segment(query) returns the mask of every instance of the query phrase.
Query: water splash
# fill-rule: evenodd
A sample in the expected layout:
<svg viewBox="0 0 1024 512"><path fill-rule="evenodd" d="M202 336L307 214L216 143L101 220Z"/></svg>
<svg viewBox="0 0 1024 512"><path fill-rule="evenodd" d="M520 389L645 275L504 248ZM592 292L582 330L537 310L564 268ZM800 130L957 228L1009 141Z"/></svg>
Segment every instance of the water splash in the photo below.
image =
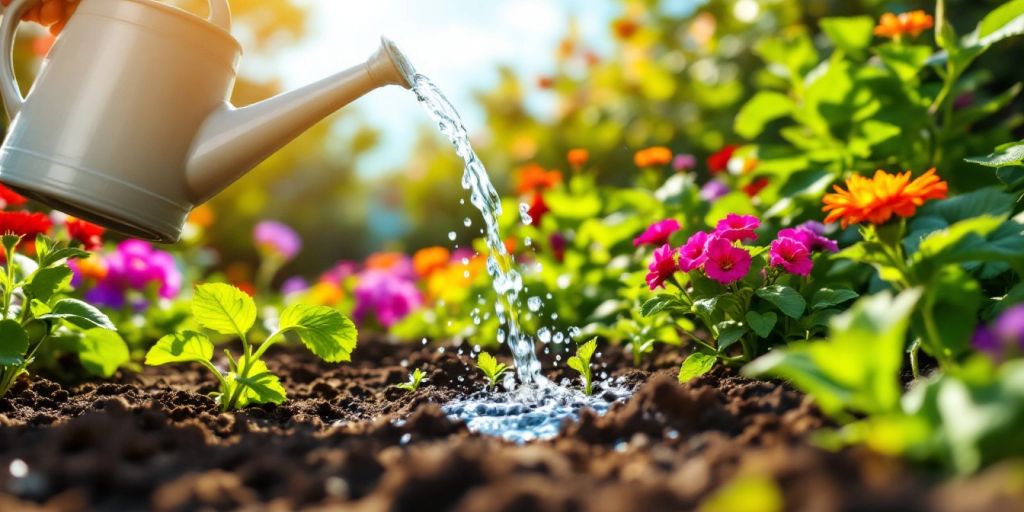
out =
<svg viewBox="0 0 1024 512"><path fill-rule="evenodd" d="M500 197L490 180L487 171L471 146L469 135L457 111L433 82L424 75L418 74L414 76L413 89L420 103L424 106L439 128L452 144L465 165L462 181L463 188L470 191L470 203L481 212L484 222L484 237L488 248L487 269L492 279L493 287L499 298L494 306L503 332L500 336L506 340L512 352L518 377L524 385L541 384L544 378L540 373L540 364L536 356L533 339L522 330L519 320L519 295L523 287L522 277L516 269L500 234L498 220L502 212Z"/></svg>

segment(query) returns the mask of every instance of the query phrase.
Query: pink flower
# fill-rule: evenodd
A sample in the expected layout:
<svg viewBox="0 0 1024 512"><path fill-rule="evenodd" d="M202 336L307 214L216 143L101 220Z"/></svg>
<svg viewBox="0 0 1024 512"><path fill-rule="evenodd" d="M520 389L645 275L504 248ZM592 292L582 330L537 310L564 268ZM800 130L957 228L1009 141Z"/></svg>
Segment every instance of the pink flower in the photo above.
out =
<svg viewBox="0 0 1024 512"><path fill-rule="evenodd" d="M649 266L649 272L646 277L646 281L652 291L659 287L664 287L664 282L671 277L679 268L675 258L675 252L670 245L666 244L654 251L653 258Z"/></svg>
<svg viewBox="0 0 1024 512"><path fill-rule="evenodd" d="M755 230L760 227L760 222L758 218L751 215L746 215L728 214L726 218L719 221L716 227L714 234L729 241L749 240L753 240L757 238Z"/></svg>
<svg viewBox="0 0 1024 512"><path fill-rule="evenodd" d="M729 240L722 238L712 238L707 242L706 255L707 259L704 264L704 268L708 277L726 285L736 282L746 276L751 266L751 256L747 250L734 246Z"/></svg>
<svg viewBox="0 0 1024 512"><path fill-rule="evenodd" d="M634 239L634 246L638 247L642 245L652 245L657 246L667 243L672 234L680 229L680 223L675 219L665 219L649 226L641 235Z"/></svg>
<svg viewBox="0 0 1024 512"><path fill-rule="evenodd" d="M809 275L813 267L810 249L803 243L797 239L779 236L781 237L771 242L770 257L770 264L773 266L781 266L789 273L801 276L805 276Z"/></svg>
<svg viewBox="0 0 1024 512"><path fill-rule="evenodd" d="M698 232L691 236L689 240L680 248L679 253L680 254L679 263L680 269L684 272L689 272L693 270L698 269L704 264L707 258L706 253L706 248L708 240L713 236L706 232Z"/></svg>
<svg viewBox="0 0 1024 512"><path fill-rule="evenodd" d="M811 221L795 227L781 230L778 234L778 238L791 238L800 242L812 251L819 251L838 252L838 245L835 241L823 236L824 228L821 224Z"/></svg>

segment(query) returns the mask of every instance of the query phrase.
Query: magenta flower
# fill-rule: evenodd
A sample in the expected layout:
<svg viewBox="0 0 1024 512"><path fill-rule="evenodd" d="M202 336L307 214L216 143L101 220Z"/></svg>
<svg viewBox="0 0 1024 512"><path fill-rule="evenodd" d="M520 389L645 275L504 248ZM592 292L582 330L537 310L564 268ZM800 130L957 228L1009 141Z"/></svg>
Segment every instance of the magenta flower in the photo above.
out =
<svg viewBox="0 0 1024 512"><path fill-rule="evenodd" d="M714 234L729 241L752 240L758 238L755 232L760 226L760 222L757 217L750 215L729 214L723 219L718 222Z"/></svg>
<svg viewBox="0 0 1024 512"><path fill-rule="evenodd" d="M792 238L804 244L811 251L817 251L838 252L838 243L824 236L824 226L816 222L811 221L792 228L780 230L778 234L778 238Z"/></svg>
<svg viewBox="0 0 1024 512"><path fill-rule="evenodd" d="M654 251L652 261L649 265L649 272L646 277L646 281L649 287L652 291L659 287L664 287L665 281L672 277L674 273L679 270L678 264L675 260L675 252L670 245L666 244Z"/></svg>
<svg viewBox="0 0 1024 512"><path fill-rule="evenodd" d="M679 263L680 269L684 272L689 272L693 270L701 268L707 259L706 252L707 243L711 235L706 232L697 232L689 238L687 242L679 249Z"/></svg>
<svg viewBox="0 0 1024 512"><path fill-rule="evenodd" d="M673 169L678 172L686 171L692 169L696 166L696 157L690 154L679 154L674 157L672 164Z"/></svg>
<svg viewBox="0 0 1024 512"><path fill-rule="evenodd" d="M106 277L98 282L95 287L86 294L86 299L93 304L116 308L123 307L126 303L126 294L131 291L146 291L153 288L161 298L170 299L176 297L181 290L183 277L173 257L170 253L156 249L148 243L140 240L127 240L119 244L115 250L104 259L108 269Z"/></svg>
<svg viewBox="0 0 1024 512"><path fill-rule="evenodd" d="M422 297L414 282L397 275L391 272L379 270L368 270L360 275L359 282L354 291L356 305L353 314L354 319L361 324L373 316L382 327L389 328L420 307L423 302Z"/></svg>
<svg viewBox="0 0 1024 512"><path fill-rule="evenodd" d="M752 260L749 251L735 246L727 239L713 237L708 241L706 252L707 259L704 264L705 273L711 278L725 285L731 284L745 277L750 269Z"/></svg>
<svg viewBox="0 0 1024 512"><path fill-rule="evenodd" d="M341 286L346 279L356 274L358 267L358 263L343 260L339 262L334 266L321 274L319 280L329 282L339 286Z"/></svg>
<svg viewBox="0 0 1024 512"><path fill-rule="evenodd" d="M770 264L773 266L781 266L789 273L801 276L805 276L809 275L813 267L813 263L811 257L811 252L805 244L794 238L781 237L771 242L770 255Z"/></svg>
<svg viewBox="0 0 1024 512"><path fill-rule="evenodd" d="M309 284L307 280L299 276L294 276L284 281L281 287L281 294L286 296L304 292L309 289Z"/></svg>
<svg viewBox="0 0 1024 512"><path fill-rule="evenodd" d="M667 243L672 234L680 229L680 223L675 219L665 219L649 226L641 235L634 239L634 246L638 247L642 245L652 245L657 246Z"/></svg>
<svg viewBox="0 0 1024 512"><path fill-rule="evenodd" d="M980 327L972 340L972 346L977 350L985 353L999 360L1006 356L1008 352L1024 352L1024 303L1006 309L990 327Z"/></svg>
<svg viewBox="0 0 1024 512"><path fill-rule="evenodd" d="M731 192L727 184L717 180L710 180L701 189L698 196L705 201L713 201Z"/></svg>
<svg viewBox="0 0 1024 512"><path fill-rule="evenodd" d="M302 247L302 241L297 232L285 224L275 221L262 221L255 226L253 233L254 242L258 249L266 254L277 256L286 261L290 260L296 256Z"/></svg>

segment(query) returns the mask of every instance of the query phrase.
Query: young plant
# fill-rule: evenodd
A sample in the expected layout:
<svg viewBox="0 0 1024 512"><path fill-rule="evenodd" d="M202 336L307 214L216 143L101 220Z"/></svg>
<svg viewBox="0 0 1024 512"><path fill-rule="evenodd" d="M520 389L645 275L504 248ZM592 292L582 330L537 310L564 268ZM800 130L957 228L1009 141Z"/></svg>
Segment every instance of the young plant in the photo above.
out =
<svg viewBox="0 0 1024 512"><path fill-rule="evenodd" d="M508 369L507 365L498 362L497 359L487 352L482 352L478 355L477 362L477 366L485 375L488 380L488 387L492 388L496 386L498 380Z"/></svg>
<svg viewBox="0 0 1024 512"><path fill-rule="evenodd" d="M24 242L17 235L6 235L0 238L5 263L0 274L0 286L2 290L0 309L0 396L6 395L18 376L25 373L46 341L58 341L61 348L77 353L82 366L92 374L108 377L130 359L128 349L107 316L89 304L66 296L73 274L67 263L68 259L88 256L87 252L60 244L42 236L35 238L35 259L16 253L15 249Z"/></svg>
<svg viewBox="0 0 1024 512"><path fill-rule="evenodd" d="M222 411L242 408L253 403L283 403L286 399L286 393L277 376L270 372L262 358L270 347L291 335L296 336L313 353L327 362L349 361L357 343L357 331L352 321L334 309L323 306L296 304L285 309L281 314L278 329L255 348L248 335L256 320L257 310L253 298L236 288L227 284L216 283L196 286L192 304L193 317L200 326L216 333L236 336L242 341L243 353L237 358L225 348L230 371L224 373L212 364L214 345L208 336L200 332L184 331L164 336L148 351L145 363L154 366L172 363L195 362L209 369L219 381L219 391L214 394Z"/></svg>
<svg viewBox="0 0 1024 512"><path fill-rule="evenodd" d="M589 396L593 391L592 387L593 383L590 365L597 346L597 337L579 346L578 345L576 354L567 360L569 367L579 373L583 384L585 394Z"/></svg>
<svg viewBox="0 0 1024 512"><path fill-rule="evenodd" d="M412 372L410 374L408 382L402 383L395 385L399 388L409 392L413 392L419 389L426 374L421 369L417 368Z"/></svg>

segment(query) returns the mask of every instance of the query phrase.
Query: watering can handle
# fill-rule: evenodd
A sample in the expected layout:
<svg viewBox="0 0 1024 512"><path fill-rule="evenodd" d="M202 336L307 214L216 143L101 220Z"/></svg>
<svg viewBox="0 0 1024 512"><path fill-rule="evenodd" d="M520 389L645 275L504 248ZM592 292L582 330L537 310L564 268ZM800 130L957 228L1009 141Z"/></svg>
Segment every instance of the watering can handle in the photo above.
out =
<svg viewBox="0 0 1024 512"><path fill-rule="evenodd" d="M0 93L8 119L13 120L20 110L24 102L14 73L13 64L14 38L22 16L34 5L41 0L14 0L3 13L3 18L0 24L0 66ZM210 0L210 12L209 21L226 31L231 32L231 18L229 5L227 0Z"/></svg>

